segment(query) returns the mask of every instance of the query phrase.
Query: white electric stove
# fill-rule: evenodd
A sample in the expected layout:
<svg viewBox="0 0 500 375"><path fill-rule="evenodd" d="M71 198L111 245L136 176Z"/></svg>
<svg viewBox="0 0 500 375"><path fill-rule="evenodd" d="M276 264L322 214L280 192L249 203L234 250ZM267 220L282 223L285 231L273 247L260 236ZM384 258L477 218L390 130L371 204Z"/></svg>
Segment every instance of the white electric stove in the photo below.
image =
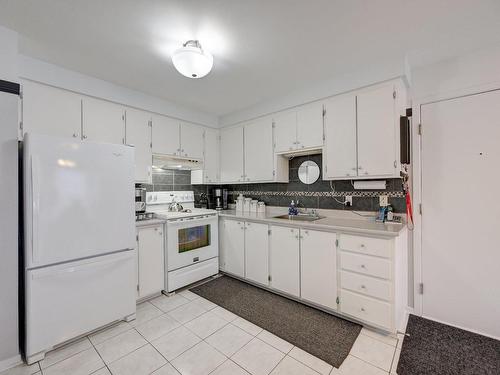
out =
<svg viewBox="0 0 500 375"><path fill-rule="evenodd" d="M190 191L172 191L170 192L147 192L146 197L146 211L154 213L155 217L167 220L167 231L165 259L165 288L166 292L172 292L182 287L218 273L219 266L218 261L218 221L217 210L199 209L194 207L194 193ZM183 205L184 211L170 211L169 208L172 202L176 202Z"/></svg>

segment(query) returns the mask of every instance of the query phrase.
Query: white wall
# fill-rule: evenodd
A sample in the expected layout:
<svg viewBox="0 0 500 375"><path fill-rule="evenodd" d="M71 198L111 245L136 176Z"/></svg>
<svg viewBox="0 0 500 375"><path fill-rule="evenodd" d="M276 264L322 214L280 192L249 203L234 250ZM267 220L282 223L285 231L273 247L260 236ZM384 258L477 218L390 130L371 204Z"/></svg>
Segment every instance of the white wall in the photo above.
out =
<svg viewBox="0 0 500 375"><path fill-rule="evenodd" d="M18 97L11 94L0 92L0 372L20 360L19 353L18 330L18 198L18 169L17 165L18 155L17 137ZM17 81L16 65L17 57L17 34L0 26L0 80Z"/></svg>
<svg viewBox="0 0 500 375"><path fill-rule="evenodd" d="M161 114L202 125L213 127L218 127L218 117L214 115L188 109L165 100L161 99L99 79L63 68L59 66L26 56L19 54L18 63L19 77L23 79L27 79L107 100L144 110Z"/></svg>
<svg viewBox="0 0 500 375"><path fill-rule="evenodd" d="M372 62L370 66L363 70L340 76L326 78L321 82L277 98L273 98L250 108L220 117L219 122L221 127L233 125L240 122L277 112L282 110L349 91L380 82L399 77L405 77L406 69L404 60L394 59L376 63Z"/></svg>

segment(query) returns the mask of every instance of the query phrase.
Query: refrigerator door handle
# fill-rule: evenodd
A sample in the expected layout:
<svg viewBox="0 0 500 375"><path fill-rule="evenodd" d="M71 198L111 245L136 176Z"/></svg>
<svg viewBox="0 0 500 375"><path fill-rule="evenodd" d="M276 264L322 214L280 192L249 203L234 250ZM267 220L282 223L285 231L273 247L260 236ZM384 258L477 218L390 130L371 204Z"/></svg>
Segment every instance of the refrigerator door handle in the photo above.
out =
<svg viewBox="0 0 500 375"><path fill-rule="evenodd" d="M38 227L39 207L40 203L38 187L39 182L38 179L38 159L32 156L31 157L31 184L32 206L32 228L31 232L32 256L33 261L36 262L38 259L36 248L38 243Z"/></svg>

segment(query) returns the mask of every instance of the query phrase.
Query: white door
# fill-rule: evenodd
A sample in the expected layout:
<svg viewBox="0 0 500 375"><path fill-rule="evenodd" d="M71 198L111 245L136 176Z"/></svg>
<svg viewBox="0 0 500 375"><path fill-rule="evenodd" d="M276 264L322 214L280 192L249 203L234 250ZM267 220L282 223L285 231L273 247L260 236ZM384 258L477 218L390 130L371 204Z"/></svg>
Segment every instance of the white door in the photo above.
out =
<svg viewBox="0 0 500 375"><path fill-rule="evenodd" d="M245 277L245 244L244 227L245 223L241 221L231 220L224 220L222 226L221 249L223 265L223 269L227 272L240 277Z"/></svg>
<svg viewBox="0 0 500 375"><path fill-rule="evenodd" d="M243 178L244 170L243 160L244 156L243 145L243 127L233 127L235 128L221 129L220 136L220 178L222 183L235 182L242 182Z"/></svg>
<svg viewBox="0 0 500 375"><path fill-rule="evenodd" d="M164 243L163 226L159 225L160 226L139 228L138 229L138 298L143 298L161 292L164 288Z"/></svg>
<svg viewBox="0 0 500 375"><path fill-rule="evenodd" d="M49 86L28 81L23 81L23 102L22 107L23 133L32 132L42 134L58 136L80 138L81 136L81 96L68 91L59 89Z"/></svg>
<svg viewBox="0 0 500 375"><path fill-rule="evenodd" d="M277 113L273 118L274 126L274 132L275 152L279 153L286 152L297 149L297 114L295 110Z"/></svg>
<svg viewBox="0 0 500 375"><path fill-rule="evenodd" d="M323 146L323 102L315 102L299 107L297 110L297 148L317 148Z"/></svg>
<svg viewBox="0 0 500 375"><path fill-rule="evenodd" d="M152 122L152 152L156 154L177 155L180 153L180 123L178 120L159 115L153 115Z"/></svg>
<svg viewBox="0 0 500 375"><path fill-rule="evenodd" d="M337 268L336 261L336 234L334 233L306 230L301 230L301 297L306 300L333 309L337 309L337 276L336 272Z"/></svg>
<svg viewBox="0 0 500 375"><path fill-rule="evenodd" d="M270 256L270 263L271 287L296 297L300 296L299 261L299 229L276 226L271 226Z"/></svg>
<svg viewBox="0 0 500 375"><path fill-rule="evenodd" d="M204 179L205 183L217 183L219 180L219 131L212 129L208 128L205 130L204 161Z"/></svg>
<svg viewBox="0 0 500 375"><path fill-rule="evenodd" d="M245 278L264 285L268 285L269 270L268 266L269 262L269 238L268 225L266 224L245 222Z"/></svg>
<svg viewBox="0 0 500 375"><path fill-rule="evenodd" d="M95 99L90 97L85 97L82 99L83 139L94 141L118 144L125 144L125 125L124 116L125 112L123 106L117 104L102 100Z"/></svg>
<svg viewBox="0 0 500 375"><path fill-rule="evenodd" d="M396 127L400 125L396 120L396 111L393 85L386 85L364 91L357 94L358 147L358 175L362 177L393 176L396 171L396 138Z"/></svg>
<svg viewBox="0 0 500 375"><path fill-rule="evenodd" d="M183 122L181 124L181 156L185 157L189 157L195 159L203 159L204 141L203 143L204 132L205 128L201 126L194 124Z"/></svg>
<svg viewBox="0 0 500 375"><path fill-rule="evenodd" d="M147 183L151 181L152 155L151 142L151 129L150 125L151 117L150 113L143 111L127 108L126 113L126 143L135 147L135 182L145 182Z"/></svg>
<svg viewBox="0 0 500 375"><path fill-rule="evenodd" d="M500 294L498 290L500 283L500 253L498 245L500 241L500 200L487 192L486 186L495 190L500 184L500 178L497 172L500 161L500 91L484 93L421 106L422 141L422 244L423 316L500 339Z"/></svg>
<svg viewBox="0 0 500 375"><path fill-rule="evenodd" d="M133 165L133 148L122 145L105 144L60 137L29 134L24 138L25 208L26 225L25 248L28 268L69 261L122 250L134 248L135 235Z"/></svg>
<svg viewBox="0 0 500 375"><path fill-rule="evenodd" d="M354 94L347 94L330 98L325 104L326 113L325 116L325 147L323 153L324 177L330 179L343 179L357 176L356 111L356 98Z"/></svg>
<svg viewBox="0 0 500 375"><path fill-rule="evenodd" d="M272 122L271 118L264 118L245 125L244 130L244 134L245 144L244 148L245 152L245 181L249 182L268 181L273 181L274 160Z"/></svg>

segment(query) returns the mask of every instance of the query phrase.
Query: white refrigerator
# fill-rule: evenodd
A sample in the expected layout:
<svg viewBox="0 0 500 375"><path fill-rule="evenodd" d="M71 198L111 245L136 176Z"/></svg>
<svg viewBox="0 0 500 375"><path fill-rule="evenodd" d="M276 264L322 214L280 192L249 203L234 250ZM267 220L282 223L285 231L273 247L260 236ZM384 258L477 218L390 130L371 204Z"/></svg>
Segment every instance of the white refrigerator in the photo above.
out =
<svg viewBox="0 0 500 375"><path fill-rule="evenodd" d="M45 353L56 346L117 320L135 318L136 261L135 246L134 148L128 146L99 143L35 134L25 134L23 149L24 189L24 213L25 315L25 354L28 364L44 358Z"/></svg>

